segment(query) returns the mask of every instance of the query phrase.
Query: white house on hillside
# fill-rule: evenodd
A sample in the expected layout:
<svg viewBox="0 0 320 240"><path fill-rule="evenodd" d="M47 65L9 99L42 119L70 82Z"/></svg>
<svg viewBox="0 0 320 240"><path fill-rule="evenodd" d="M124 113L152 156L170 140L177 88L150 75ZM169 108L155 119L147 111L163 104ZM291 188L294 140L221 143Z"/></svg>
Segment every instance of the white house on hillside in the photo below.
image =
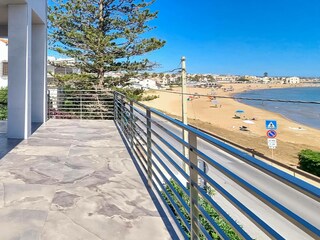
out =
<svg viewBox="0 0 320 240"><path fill-rule="evenodd" d="M290 78L286 78L285 81L286 84L299 84L300 82L300 78L298 77L288 77Z"/></svg>
<svg viewBox="0 0 320 240"><path fill-rule="evenodd" d="M3 38L0 38L0 88L7 87L8 83L8 40Z"/></svg>
<svg viewBox="0 0 320 240"><path fill-rule="evenodd" d="M155 80L149 79L146 79L139 81L139 85L144 89L158 89L158 87Z"/></svg>
<svg viewBox="0 0 320 240"><path fill-rule="evenodd" d="M131 78L133 79L130 79L128 83L129 83L129 87L135 88L138 89L159 89L155 80L149 79L140 80L136 78Z"/></svg>

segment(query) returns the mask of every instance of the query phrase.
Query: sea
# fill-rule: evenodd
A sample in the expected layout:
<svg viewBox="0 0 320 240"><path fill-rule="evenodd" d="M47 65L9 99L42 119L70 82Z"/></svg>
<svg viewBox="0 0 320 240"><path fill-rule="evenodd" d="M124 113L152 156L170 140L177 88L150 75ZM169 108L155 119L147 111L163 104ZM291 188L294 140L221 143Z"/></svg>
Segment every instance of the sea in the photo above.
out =
<svg viewBox="0 0 320 240"><path fill-rule="evenodd" d="M266 101L260 100L256 101L250 100L237 100L240 102L256 107L277 113L281 114L281 115L298 123L306 125L313 128L320 129L320 104L304 103L273 102ZM305 87L287 88L255 90L243 92L236 95L236 97L252 98L265 99L288 100L302 101L307 102L320 102L320 83L318 87Z"/></svg>

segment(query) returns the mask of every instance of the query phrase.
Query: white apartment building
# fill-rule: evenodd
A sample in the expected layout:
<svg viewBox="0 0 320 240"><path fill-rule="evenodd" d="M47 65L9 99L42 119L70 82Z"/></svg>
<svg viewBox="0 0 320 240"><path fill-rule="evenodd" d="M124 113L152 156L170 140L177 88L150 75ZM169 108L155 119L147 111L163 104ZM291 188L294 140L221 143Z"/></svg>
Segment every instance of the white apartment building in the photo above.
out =
<svg viewBox="0 0 320 240"><path fill-rule="evenodd" d="M4 38L0 38L0 88L3 88L8 86L8 40Z"/></svg>
<svg viewBox="0 0 320 240"><path fill-rule="evenodd" d="M139 89L159 89L155 80L150 79L146 79L142 80L135 78L131 78L128 83L129 83L128 87Z"/></svg>
<svg viewBox="0 0 320 240"><path fill-rule="evenodd" d="M286 84L299 84L300 82L300 78L298 77L288 77L290 78L286 78L285 81Z"/></svg>

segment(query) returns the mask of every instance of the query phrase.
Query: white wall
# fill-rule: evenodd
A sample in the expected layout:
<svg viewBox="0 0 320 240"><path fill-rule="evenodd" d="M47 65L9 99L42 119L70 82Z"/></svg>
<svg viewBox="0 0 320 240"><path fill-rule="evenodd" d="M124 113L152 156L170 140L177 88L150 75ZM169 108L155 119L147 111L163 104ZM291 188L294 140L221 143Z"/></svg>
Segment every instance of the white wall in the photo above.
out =
<svg viewBox="0 0 320 240"><path fill-rule="evenodd" d="M3 62L7 62L8 60L8 47L4 42L0 41L0 88L5 87L7 87L8 83L8 76L3 76Z"/></svg>

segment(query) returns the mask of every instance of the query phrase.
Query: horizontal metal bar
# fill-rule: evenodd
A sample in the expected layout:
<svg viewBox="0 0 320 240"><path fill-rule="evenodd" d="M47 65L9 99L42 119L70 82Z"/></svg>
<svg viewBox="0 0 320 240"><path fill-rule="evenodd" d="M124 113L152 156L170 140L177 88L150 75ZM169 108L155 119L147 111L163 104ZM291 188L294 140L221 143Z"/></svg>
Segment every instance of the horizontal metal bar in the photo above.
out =
<svg viewBox="0 0 320 240"><path fill-rule="evenodd" d="M162 201L165 205L172 218L176 224L176 225L178 228L181 234L183 235L184 239L189 239L188 235L186 234L184 229L182 227L178 219L174 213L173 212L171 208L166 201L163 196L160 190L156 187L153 189L155 189L160 197L161 197ZM156 179L157 181L157 177L155 177ZM158 185L160 181L161 180L159 180ZM161 186L161 183L160 184Z"/></svg>
<svg viewBox="0 0 320 240"><path fill-rule="evenodd" d="M320 197L320 189L292 176L261 161L215 138L189 126L184 124L177 120L167 116L159 111L148 107L140 103L134 102L134 103L144 109L149 109L151 113L181 129L186 130L194 134L199 138L215 147L219 148L270 175L311 197L318 201ZM206 161L210 165L217 169L263 202L303 230L311 236L315 237L320 236L320 230L297 215L243 179L229 170L207 155L199 150L189 145L176 135L151 118L150 119L153 124L157 126L165 133L172 137L175 141L179 142L182 146L188 146L193 152ZM277 239L284 239L278 234L263 221L254 214L246 207L220 186L219 193L222 189L226 192L220 193L224 196L236 207L247 216L268 235ZM151 128L154 137L164 144L169 149L178 156L179 159L183 160L180 152L167 141L166 141L162 135ZM156 148L171 164L174 159L170 157L163 148L153 141L153 144ZM200 175L211 185L214 183L219 186L216 182L200 170L197 169ZM148 119L140 108L134 107L134 111L144 119ZM119 110L124 106L121 102ZM138 121L144 124L138 117ZM161 163L161 158L157 160ZM184 159L185 160L188 164L188 159ZM174 164L173 168L177 168ZM179 172L179 165L177 169ZM193 167L199 167L191 165Z"/></svg>
<svg viewBox="0 0 320 240"><path fill-rule="evenodd" d="M153 123L162 130L166 133L184 146L189 147L189 144L180 137L175 134L169 130L167 129L157 122L153 120L151 120L152 122Z"/></svg>
<svg viewBox="0 0 320 240"><path fill-rule="evenodd" d="M161 176L161 177L166 183L169 188L170 188L174 195L175 196L186 211L186 212L190 212L190 208L189 207L179 194L174 188L171 183L162 172L158 167L157 165L154 165L156 168L158 172ZM190 227L188 222L181 211L178 206L178 208L180 217L183 215L183 218L181 218L184 222L184 224L189 230L190 232ZM156 172L153 170L152 169L153 176L157 176ZM153 162L154 164L154 161ZM177 212L177 209L176 210ZM181 212L181 215L180 214Z"/></svg>
<svg viewBox="0 0 320 240"><path fill-rule="evenodd" d="M152 150L152 153L156 158L161 165L168 173L179 186L188 197L190 196L190 194L188 190L187 190L185 186L182 185L180 181L176 176L170 169L161 159L155 152L156 151ZM157 165L156 163L155 165Z"/></svg>
<svg viewBox="0 0 320 240"><path fill-rule="evenodd" d="M178 171L185 179L188 179L188 175L185 172L174 160L175 159L173 159L156 143L152 140L152 143L160 152Z"/></svg>
<svg viewBox="0 0 320 240"><path fill-rule="evenodd" d="M200 222L200 220L197 222L195 222L196 225L201 232L197 239L201 239L201 235L205 236L206 239L213 240L213 238L211 236L203 226ZM198 210L197 206L196 207Z"/></svg>
<svg viewBox="0 0 320 240"><path fill-rule="evenodd" d="M237 199L206 174L196 166L192 166L197 169L199 175L216 190L226 198L234 206L260 227L266 234L270 236L270 235L276 239L284 239L278 233L274 231L271 227L258 217L250 210ZM209 201L210 204L213 204L213 207L241 234L239 235L247 234L244 232L239 228L238 229L238 224L234 222L230 222L231 220L234 221L233 220L219 205L212 201L210 197L203 191L197 186L200 193L205 199Z"/></svg>
<svg viewBox="0 0 320 240"><path fill-rule="evenodd" d="M210 165L218 170L223 173L241 186L266 204L277 212L296 225L301 228L304 228L304 231L311 233L311 232L320 236L320 230L291 211L258 189L235 174L231 171L212 159L212 158L197 149L193 149L194 152L203 159L207 160Z"/></svg>
<svg viewBox="0 0 320 240"><path fill-rule="evenodd" d="M180 158L178 159L181 159L184 163L189 164L189 159L188 159L180 152L175 148L168 142L163 138L156 132L152 129L151 130L153 135L154 135L163 143L174 153Z"/></svg>
<svg viewBox="0 0 320 240"><path fill-rule="evenodd" d="M179 127L195 134L201 139L222 149L235 156L245 159L255 165L259 167L264 169L273 175L284 180L289 183L297 189L301 189L310 196L319 200L320 196L320 189L312 185L294 177L289 174L284 172L257 159L237 149L202 132L194 128L184 124L179 121L168 116L164 114L157 110L151 108L150 111L155 114L169 121Z"/></svg>
<svg viewBox="0 0 320 240"><path fill-rule="evenodd" d="M211 226L219 236L223 239L229 239L229 238L225 233L220 227L212 218L205 210L201 205L199 205L195 207L198 209L198 210L202 215L209 223Z"/></svg>

